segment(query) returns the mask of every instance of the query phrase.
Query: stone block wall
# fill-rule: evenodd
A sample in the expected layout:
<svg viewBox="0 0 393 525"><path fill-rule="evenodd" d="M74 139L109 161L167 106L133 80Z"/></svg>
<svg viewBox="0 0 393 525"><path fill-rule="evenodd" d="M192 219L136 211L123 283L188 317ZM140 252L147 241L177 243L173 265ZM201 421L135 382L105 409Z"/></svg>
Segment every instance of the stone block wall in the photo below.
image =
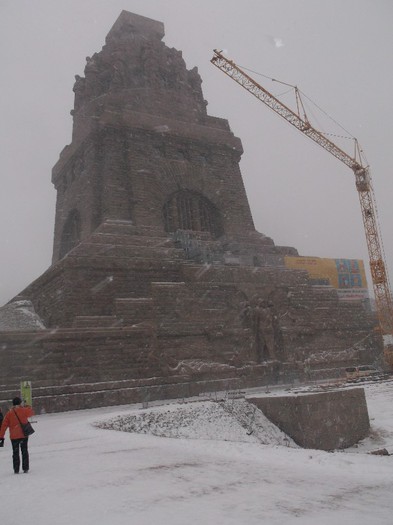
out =
<svg viewBox="0 0 393 525"><path fill-rule="evenodd" d="M299 445L305 448L312 448L324 450L330 450L348 448L367 436L369 431L370 425L364 389L360 388L346 390L318 393L271 397L258 397L248 398L248 401L254 404L277 426L288 435Z"/></svg>
<svg viewBox="0 0 393 525"><path fill-rule="evenodd" d="M156 360L149 358L157 345L155 334L148 328L110 328L101 326L66 330L44 331L33 333L14 333L2 334L1 339L3 349L0 353L0 385L26 380L45 382L49 385L59 385L83 382L94 382L156 376L161 373Z"/></svg>

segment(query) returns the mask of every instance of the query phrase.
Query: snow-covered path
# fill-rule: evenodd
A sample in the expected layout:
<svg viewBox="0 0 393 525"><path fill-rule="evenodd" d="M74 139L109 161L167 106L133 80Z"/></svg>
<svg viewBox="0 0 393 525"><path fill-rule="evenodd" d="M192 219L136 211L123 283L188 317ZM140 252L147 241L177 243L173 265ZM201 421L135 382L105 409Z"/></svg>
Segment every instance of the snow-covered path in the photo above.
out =
<svg viewBox="0 0 393 525"><path fill-rule="evenodd" d="M58 414L36 416L36 432L30 439L31 470L29 474L13 475L11 463L11 447L7 436L5 448L0 450L0 464L1 524L20 525L28 515L30 525L153 525L217 524L236 525L276 524L327 525L391 525L393 512L393 458L367 455L364 450L385 446L393 453L393 416L392 411L393 383L365 387L369 410L377 436L352 451L331 453L255 443L192 439L176 439L98 429L90 423L130 411L130 407L116 407Z"/></svg>

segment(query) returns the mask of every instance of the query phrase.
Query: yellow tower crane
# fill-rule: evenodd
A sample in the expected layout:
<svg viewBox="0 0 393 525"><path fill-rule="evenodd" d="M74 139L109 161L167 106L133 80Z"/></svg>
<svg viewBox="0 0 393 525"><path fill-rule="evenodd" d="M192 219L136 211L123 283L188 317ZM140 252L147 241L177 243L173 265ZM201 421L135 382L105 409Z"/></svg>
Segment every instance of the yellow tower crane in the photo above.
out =
<svg viewBox="0 0 393 525"><path fill-rule="evenodd" d="M354 172L356 187L359 196L368 250L370 267L375 297L376 310L380 328L384 342L384 357L387 364L393 369L393 303L384 256L374 192L371 179L369 167L362 164L359 145L355 139L355 156L351 157L344 151L311 125L304 110L298 89L295 87L297 106L298 113L294 112L252 78L236 64L224 56L221 51L215 50L211 62L232 79L296 128L349 167Z"/></svg>

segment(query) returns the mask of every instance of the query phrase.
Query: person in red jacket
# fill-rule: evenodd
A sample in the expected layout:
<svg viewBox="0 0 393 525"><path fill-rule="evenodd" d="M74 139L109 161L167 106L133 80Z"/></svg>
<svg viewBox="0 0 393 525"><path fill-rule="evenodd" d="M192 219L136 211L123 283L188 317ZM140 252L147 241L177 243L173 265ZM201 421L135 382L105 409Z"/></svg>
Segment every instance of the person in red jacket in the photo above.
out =
<svg viewBox="0 0 393 525"><path fill-rule="evenodd" d="M13 466L15 474L19 473L20 467L20 450L22 455L22 469L25 474L29 471L28 437L24 435L21 427L21 423L25 424L30 416L35 415L33 410L29 405L21 406L22 400L18 397L13 398L13 408L8 411L2 423L0 430L0 447L4 447L4 436L8 427L12 444L13 456Z"/></svg>

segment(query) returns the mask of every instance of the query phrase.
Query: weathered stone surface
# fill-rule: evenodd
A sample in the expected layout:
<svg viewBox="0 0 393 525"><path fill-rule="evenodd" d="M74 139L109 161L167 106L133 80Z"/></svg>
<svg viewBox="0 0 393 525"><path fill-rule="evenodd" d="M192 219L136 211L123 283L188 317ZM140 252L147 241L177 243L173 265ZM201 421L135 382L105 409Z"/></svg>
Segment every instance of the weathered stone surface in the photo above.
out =
<svg viewBox="0 0 393 525"><path fill-rule="evenodd" d="M312 448L324 450L343 449L353 445L368 435L370 425L364 389L357 388L348 390L334 391L330 392L273 397L263 397L249 398L248 401L255 404L277 426L292 438L296 443L305 448Z"/></svg>

